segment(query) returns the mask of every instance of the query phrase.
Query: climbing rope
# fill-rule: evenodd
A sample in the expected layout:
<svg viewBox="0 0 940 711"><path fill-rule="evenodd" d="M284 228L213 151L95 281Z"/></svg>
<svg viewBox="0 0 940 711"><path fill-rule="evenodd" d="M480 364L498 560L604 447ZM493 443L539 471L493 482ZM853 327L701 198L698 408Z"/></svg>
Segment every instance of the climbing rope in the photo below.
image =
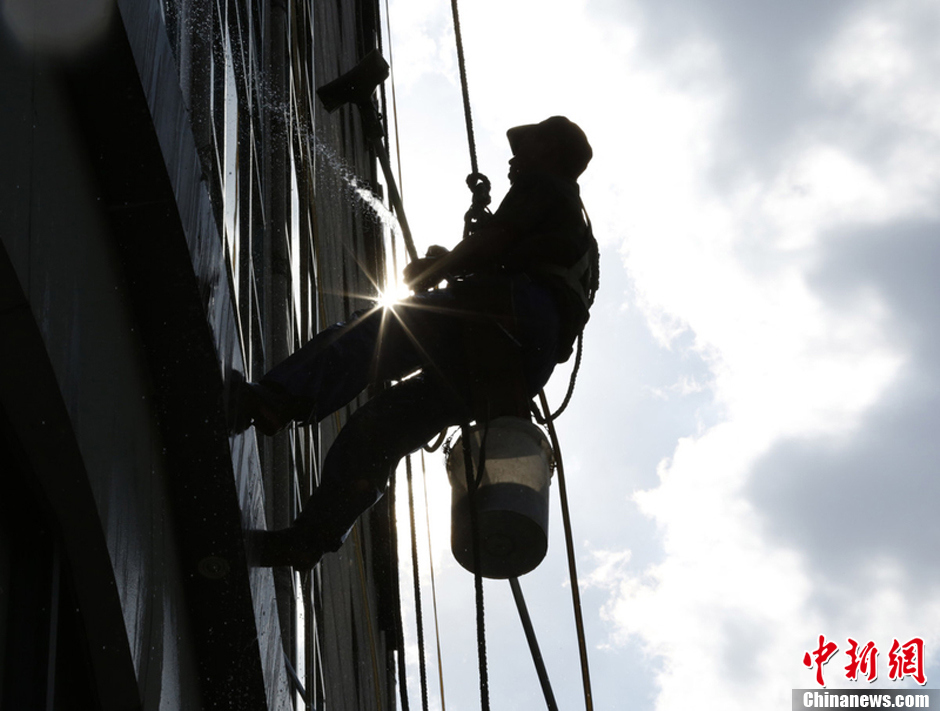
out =
<svg viewBox="0 0 940 711"><path fill-rule="evenodd" d="M429 514L427 483L427 474L424 453L421 452L422 479L425 507L425 520L428 533L428 548L432 598L432 606L434 617L439 684L441 697L441 711L446 711L444 696L444 688L442 654L441 647L439 619L436 592L436 586L434 560L431 537L431 530Z"/></svg>
<svg viewBox="0 0 940 711"><path fill-rule="evenodd" d="M426 658L424 641L419 569L417 554L416 530L411 463L410 454L406 459L407 486L410 521L411 543L417 632L419 651L419 665L421 681L422 711L428 711L428 698L426 676ZM395 135L395 153L400 197L403 196L403 187L400 146L400 135L398 122L394 64L391 39L390 16L387 0L385 0L385 13L390 71L393 122ZM397 656L399 698L401 711L409 711L406 663L404 648L404 636L400 613L397 620L399 649ZM398 274L398 264L395 235L393 230L390 241L392 260L392 274ZM393 474L389 504L391 512L395 510L395 487ZM383 85L383 106L388 114ZM392 539L397 549L397 535L393 535ZM438 642L438 656L440 665L439 640ZM406 238L406 252L410 252L408 246ZM387 130L386 141L390 148ZM435 601L435 621L436 619L436 599ZM398 603L400 607L400 593Z"/></svg>
<svg viewBox="0 0 940 711"><path fill-rule="evenodd" d="M490 183L487 177L479 172L477 158L469 93L457 0L451 0L460 78L471 165L471 171L466 180L468 187L473 195L470 208L465 215L464 238L466 238L489 217L488 206L491 202L490 193Z"/></svg>
<svg viewBox="0 0 940 711"><path fill-rule="evenodd" d="M479 173L478 167L468 87L462 38L461 33L457 0L451 0L451 4L454 24L459 73L461 82L464 109L471 163L471 174Z"/></svg>
<svg viewBox="0 0 940 711"><path fill-rule="evenodd" d="M482 711L489 711L488 676L485 631L485 616L483 587L481 570L481 556L479 534L479 513L476 507L475 496L483 473L485 436L480 448L479 474L475 476L471 445L471 432L468 423L461 426L465 471L471 528L472 553L474 577L479 673Z"/></svg>
<svg viewBox="0 0 940 711"><path fill-rule="evenodd" d="M464 423L461 427L471 524L474 577L481 704L483 711L489 711L489 699L485 631L485 617L480 548L478 512L475 505L474 496L482 474L485 440L481 443L479 475L474 477L469 423ZM451 0L460 78L471 165L471 172L467 179L467 184L473 195L471 206L465 215L464 239L470 236L475 228L485 221L489 214L487 207L490 201L489 191L490 187L489 180L479 172L476 151L462 38L457 0Z"/></svg>
<svg viewBox="0 0 940 711"><path fill-rule="evenodd" d="M409 454L406 458L406 470L410 523L413 578L416 612L416 622L419 652L419 663L422 704L423 711L428 711L428 692L425 648L418 554L416 527L416 519L414 503L412 465L411 458Z"/></svg>
<svg viewBox="0 0 940 711"><path fill-rule="evenodd" d="M561 405L555 413L551 414L542 415L534 402L530 403L530 410L535 420L541 425L546 426L560 416L566 409L573 395L582 359L583 345L583 332L578 337L576 355L575 361L566 394Z"/></svg>
<svg viewBox="0 0 940 711"><path fill-rule="evenodd" d="M593 704L583 619L571 524L563 462L557 436L547 400L544 391L540 391L539 398L546 419L553 450L558 477L560 498L565 535L572 599L577 633L586 711L593 711Z"/></svg>
<svg viewBox="0 0 940 711"><path fill-rule="evenodd" d="M376 637L372 617L367 606L365 617L367 634L369 642L372 671L372 686L375 698L376 708L382 708L382 692L380 686L380 680L379 665L377 657L377 648ZM368 586L365 570L365 558L362 538L357 524L352 531L355 547L355 555L360 586L364 596L367 594Z"/></svg>
<svg viewBox="0 0 940 711"><path fill-rule="evenodd" d="M388 47L392 101L393 124L395 133L396 156L399 192L403 200L404 194L402 180L402 174L400 152L400 136L398 124L396 92L395 83L394 61L392 50L389 7L388 0L385 0L386 31L389 39Z"/></svg>
<svg viewBox="0 0 940 711"><path fill-rule="evenodd" d="M394 640L397 648L396 659L399 680L398 687L400 706L401 711L410 711L407 689L407 673L404 649L404 633L401 615L401 592L399 575L394 575L395 583L391 590L395 607L399 612L395 619ZM389 515L389 558L397 564L399 559L397 555L398 545L397 524L393 513L397 510L398 471L394 470L391 474L387 495Z"/></svg>

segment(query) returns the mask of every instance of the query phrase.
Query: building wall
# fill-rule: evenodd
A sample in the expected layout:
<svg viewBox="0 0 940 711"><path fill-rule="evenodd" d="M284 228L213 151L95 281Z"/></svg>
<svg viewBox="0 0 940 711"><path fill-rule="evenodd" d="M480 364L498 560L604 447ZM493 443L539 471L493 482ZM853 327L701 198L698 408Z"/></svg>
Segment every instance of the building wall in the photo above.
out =
<svg viewBox="0 0 940 711"><path fill-rule="evenodd" d="M294 427L272 439L258 440L253 430L228 438L222 417L233 370L255 379L325 325L364 305L382 279L384 231L356 201L347 175L375 183L374 161L365 148L355 108L326 114L316 101L315 88L348 69L377 43L377 7L371 2L312 3L289 0L260 3L214 0L121 1L89 45L64 58L26 46L7 30L0 41L0 129L8 138L0 171L0 333L0 398L6 475L30 480L24 497L35 499L63 555L50 555L73 585L59 594L78 601L86 643L71 646L87 665L102 708L287 708L300 703L288 671L295 668L315 708L346 709L392 708L394 689L391 660L399 639L387 511L364 517L343 549L309 577L248 567L243 535L246 529L287 525L317 482L319 464L347 411L315 427ZM0 539L0 585L17 574L17 555L35 545L8 525ZM111 656L87 651L110 633ZM0 625L7 646L14 635Z"/></svg>
<svg viewBox="0 0 940 711"><path fill-rule="evenodd" d="M123 274L99 200L96 182L54 69L39 57L20 53L7 34L0 49L3 83L0 124L6 147L0 179L0 237L6 258L3 271L3 407L18 444L26 449L27 467L44 487L67 559L80 567L90 549L106 557L107 578L89 579L91 570L77 570L80 591L88 598L116 591L115 606L97 624L118 624L126 639L110 643L129 655L141 700L146 708L178 708L178 702L197 693L197 681L168 499L162 439L153 408L152 388ZM111 659L97 669L98 682L115 686L114 674L123 669L122 660ZM8 546L27 549L31 535L21 527L8 533ZM14 471L13 454L6 450L5 473ZM77 500L88 506L78 516ZM31 516L25 526L42 525ZM18 650L7 648L8 659Z"/></svg>

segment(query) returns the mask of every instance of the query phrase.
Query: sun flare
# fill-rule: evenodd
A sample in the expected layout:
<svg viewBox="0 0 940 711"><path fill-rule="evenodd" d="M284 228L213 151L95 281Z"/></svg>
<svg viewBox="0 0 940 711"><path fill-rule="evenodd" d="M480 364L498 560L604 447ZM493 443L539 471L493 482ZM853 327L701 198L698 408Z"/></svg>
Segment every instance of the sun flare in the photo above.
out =
<svg viewBox="0 0 940 711"><path fill-rule="evenodd" d="M378 295L376 299L377 305L383 308L389 308L395 306L410 295L410 291L403 283L389 284L386 289L379 291Z"/></svg>

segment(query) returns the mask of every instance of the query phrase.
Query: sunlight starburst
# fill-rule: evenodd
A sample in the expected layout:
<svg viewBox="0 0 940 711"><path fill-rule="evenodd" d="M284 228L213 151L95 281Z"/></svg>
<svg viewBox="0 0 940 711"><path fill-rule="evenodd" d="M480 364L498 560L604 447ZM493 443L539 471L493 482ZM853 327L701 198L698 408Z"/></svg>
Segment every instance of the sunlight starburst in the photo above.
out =
<svg viewBox="0 0 940 711"><path fill-rule="evenodd" d="M409 289L403 283L394 283L387 286L384 290L380 290L376 298L377 306L384 308L391 308L399 303L410 295Z"/></svg>

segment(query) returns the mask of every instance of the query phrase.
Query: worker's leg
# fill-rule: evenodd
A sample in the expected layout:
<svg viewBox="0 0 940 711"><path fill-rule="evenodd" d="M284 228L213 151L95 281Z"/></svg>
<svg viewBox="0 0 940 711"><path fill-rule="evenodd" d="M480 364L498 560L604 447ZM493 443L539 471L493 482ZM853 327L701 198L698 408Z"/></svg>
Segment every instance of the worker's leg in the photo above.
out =
<svg viewBox="0 0 940 711"><path fill-rule="evenodd" d="M269 392L273 403L271 417L275 430L291 419L318 421L347 404L369 384L401 377L430 363L445 362L451 367L460 357L454 350L454 344L459 343L459 322L454 319L453 297L442 291L416 296L393 308L374 308L355 314L348 322L337 324L323 331L264 376L261 383Z"/></svg>
<svg viewBox="0 0 940 711"><path fill-rule="evenodd" d="M463 421L466 416L460 399L454 396L454 391L435 377L422 373L380 393L356 411L345 424L326 456L320 485L290 529L275 532L262 539L261 565L290 565L300 568L312 567L325 552L338 550L358 516L377 502L385 492L389 477L401 458L417 449L446 427Z"/></svg>
<svg viewBox="0 0 940 711"><path fill-rule="evenodd" d="M547 383L558 360L560 325L558 314L551 293L543 287L523 280L513 286L513 308L516 321L516 337L521 346L521 358L528 393L533 396Z"/></svg>
<svg viewBox="0 0 940 711"><path fill-rule="evenodd" d="M234 378L234 395L228 417L231 432L242 432L253 424L260 433L272 435L292 421L317 421L350 401L366 386L380 324L381 311L373 309L356 313L348 322L336 324L322 331L265 375L259 383L249 383L238 377Z"/></svg>
<svg viewBox="0 0 940 711"><path fill-rule="evenodd" d="M349 321L332 326L322 331L265 375L261 383L285 394L296 402L296 407L291 408L291 418L319 420L351 401L368 383L373 364L383 313L381 309L371 309L354 315Z"/></svg>

